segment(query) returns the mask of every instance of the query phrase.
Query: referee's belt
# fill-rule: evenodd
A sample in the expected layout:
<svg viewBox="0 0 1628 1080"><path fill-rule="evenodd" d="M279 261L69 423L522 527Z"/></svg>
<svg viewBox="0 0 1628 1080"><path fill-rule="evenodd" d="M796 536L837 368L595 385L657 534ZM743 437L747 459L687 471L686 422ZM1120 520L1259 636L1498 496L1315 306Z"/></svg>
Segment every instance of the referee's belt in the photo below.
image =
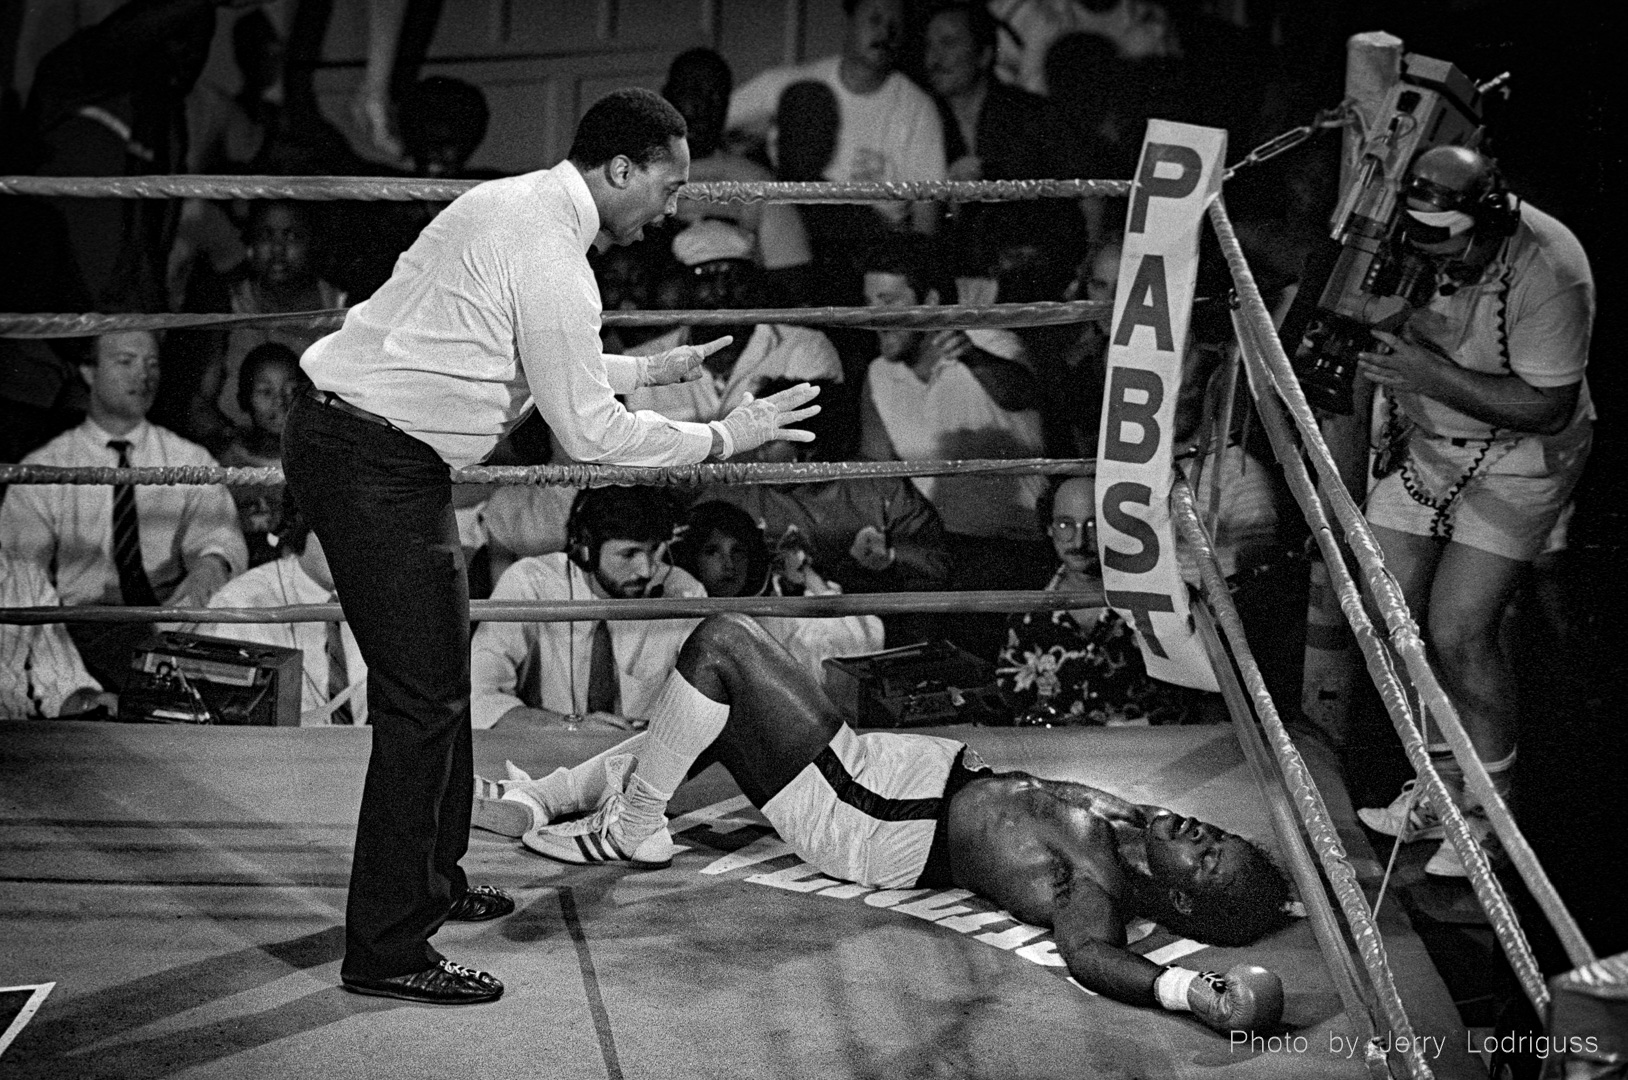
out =
<svg viewBox="0 0 1628 1080"><path fill-rule="evenodd" d="M332 391L320 390L314 387L307 387L304 394L313 401L361 420L376 424L392 430L400 430L395 424L381 416L351 404Z"/></svg>

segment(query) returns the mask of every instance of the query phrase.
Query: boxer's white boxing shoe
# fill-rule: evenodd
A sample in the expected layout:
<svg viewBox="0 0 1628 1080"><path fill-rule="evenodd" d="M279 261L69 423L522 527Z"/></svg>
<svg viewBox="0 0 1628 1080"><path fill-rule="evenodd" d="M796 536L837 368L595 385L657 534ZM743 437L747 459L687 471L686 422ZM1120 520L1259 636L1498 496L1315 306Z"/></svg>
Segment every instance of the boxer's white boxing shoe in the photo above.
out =
<svg viewBox="0 0 1628 1080"><path fill-rule="evenodd" d="M676 853L685 849L673 841L669 829L664 825L649 835L636 840L627 836L621 826L624 798L620 791L612 790L597 810L577 820L533 828L522 837L523 845L533 851L561 861L578 864L624 863L638 869L659 869L670 866Z"/></svg>
<svg viewBox="0 0 1628 1080"><path fill-rule="evenodd" d="M476 774L474 784L471 826L512 838L521 837L540 823L532 807L516 799L504 798L509 782L492 780Z"/></svg>

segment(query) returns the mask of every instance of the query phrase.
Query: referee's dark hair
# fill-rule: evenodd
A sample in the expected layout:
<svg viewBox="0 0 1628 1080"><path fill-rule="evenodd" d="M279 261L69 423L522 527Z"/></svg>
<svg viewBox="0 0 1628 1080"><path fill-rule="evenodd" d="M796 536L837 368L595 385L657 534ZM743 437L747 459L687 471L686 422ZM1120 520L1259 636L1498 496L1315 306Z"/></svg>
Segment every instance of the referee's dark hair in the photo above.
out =
<svg viewBox="0 0 1628 1080"><path fill-rule="evenodd" d="M580 120L568 157L578 167L588 169L596 168L618 156L626 156L636 167L645 168L653 162L671 158L671 141L687 137L686 121L676 108L655 92L640 88L628 88L615 91L598 100Z"/></svg>

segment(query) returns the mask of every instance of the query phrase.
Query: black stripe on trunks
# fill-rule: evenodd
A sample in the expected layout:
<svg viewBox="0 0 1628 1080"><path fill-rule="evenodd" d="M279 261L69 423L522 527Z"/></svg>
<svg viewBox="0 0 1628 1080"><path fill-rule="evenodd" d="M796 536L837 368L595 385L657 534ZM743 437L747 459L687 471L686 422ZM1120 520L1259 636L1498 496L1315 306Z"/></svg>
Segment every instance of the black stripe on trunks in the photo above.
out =
<svg viewBox="0 0 1628 1080"><path fill-rule="evenodd" d="M939 814L942 796L914 799L894 799L879 794L863 786L850 775L833 749L829 745L824 747L814 761L816 767L841 801L878 820L888 821L935 820Z"/></svg>

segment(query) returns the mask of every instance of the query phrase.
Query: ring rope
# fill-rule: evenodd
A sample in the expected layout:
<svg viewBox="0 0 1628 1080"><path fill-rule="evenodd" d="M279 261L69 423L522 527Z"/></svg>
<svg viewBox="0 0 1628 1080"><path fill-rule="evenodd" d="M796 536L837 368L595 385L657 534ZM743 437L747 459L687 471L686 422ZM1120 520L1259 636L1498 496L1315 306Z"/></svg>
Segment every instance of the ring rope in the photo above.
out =
<svg viewBox="0 0 1628 1080"><path fill-rule="evenodd" d="M1500 881L1493 875L1485 854L1469 834L1467 823L1433 766L1383 638L1370 621L1355 582L1345 562L1309 471L1301 460L1289 427L1275 402L1264 402L1259 410L1265 430L1285 468L1285 478L1312 531L1341 604L1383 702L1407 754L1434 805L1442 810L1444 826L1461 854L1470 883L1525 994L1542 1016L1548 1002L1548 991L1531 949ZM1240 314L1237 324L1243 332L1244 353L1259 381L1272 379L1261 357L1260 329Z"/></svg>
<svg viewBox="0 0 1628 1080"><path fill-rule="evenodd" d="M682 466L646 467L585 464L520 466L471 466L450 471L452 483L575 487L800 484L835 480L962 476L1064 475L1094 476L1096 465L1092 459L1022 458L1016 459L929 460L870 462L708 462ZM270 487L284 484L282 467L156 466L122 468L95 466L54 466L31 464L0 464L0 485L27 484L113 485L118 484L165 485L221 484L237 487Z"/></svg>
<svg viewBox="0 0 1628 1080"><path fill-rule="evenodd" d="M708 597L548 601L473 600L470 607L472 621L517 622L617 621L661 619L699 619L713 614L735 612L756 616L800 618L911 613L1023 613L1107 606L1101 588L1066 592L1045 590L833 594L820 596ZM0 624L33 625L56 623L212 623L253 624L345 621L338 602L261 608L197 608L94 605L12 608L0 608Z"/></svg>
<svg viewBox="0 0 1628 1080"><path fill-rule="evenodd" d="M103 198L285 199L319 201L451 201L483 181L320 176L305 177L174 174L127 177L0 176L0 195ZM687 184L677 193L682 200L713 203L867 203L879 201L916 201L999 202L1053 198L1126 195L1132 187L1129 180L1033 179L1029 180L846 182L719 181Z"/></svg>
<svg viewBox="0 0 1628 1080"><path fill-rule="evenodd" d="M785 325L847 327L869 329L945 329L1024 328L1107 321L1112 315L1112 303L1098 301L1049 301L1020 304L968 305L916 305L887 308L830 306L818 307L682 310L604 311L600 323L608 327L665 327L675 325L709 326L771 323ZM0 337L23 339L79 338L117 332L205 327L230 328L244 326L300 325L327 330L338 329L348 309L340 308L300 312L257 314L193 313L0 313Z"/></svg>
<svg viewBox="0 0 1628 1080"><path fill-rule="evenodd" d="M1477 798L1515 867L1556 932L1574 968L1594 961L1596 955L1555 889L1472 746L1455 707L1431 669L1418 629L1396 582L1384 566L1382 552L1364 516L1345 487L1273 326L1220 197L1210 205L1210 215L1228 263L1264 368L1295 421L1333 509L1387 625L1393 647L1402 658L1409 677L1457 758L1471 793ZM1455 835L1455 847L1468 868L1474 856L1461 848Z"/></svg>
<svg viewBox="0 0 1628 1080"><path fill-rule="evenodd" d="M1197 557L1203 592L1232 650L1233 658L1276 755L1281 774L1345 917L1395 1041L1406 1039L1404 1058L1415 1080L1429 1080L1433 1075L1414 1036L1414 1029L1401 999L1377 923L1316 784L1284 726L1248 644L1244 629L1197 513L1191 488L1179 478L1173 485L1170 502L1173 521Z"/></svg>
<svg viewBox="0 0 1628 1080"><path fill-rule="evenodd" d="M1445 808L1441 818L1448 834L1463 839L1468 856L1463 860L1471 887L1488 918L1524 993L1542 1016L1548 1002L1548 989L1502 884L1492 872L1485 854L1469 835L1468 826L1435 769L1415 721L1408 698L1384 640L1369 619L1359 591L1346 564L1309 472L1298 458L1290 428L1275 402L1263 402L1259 410L1264 428L1280 460L1296 459L1285 470L1286 482L1311 527L1332 583L1383 703L1409 759L1435 806ZM1247 321L1238 319L1247 358L1259 380L1270 380L1259 354L1259 345Z"/></svg>
<svg viewBox="0 0 1628 1080"><path fill-rule="evenodd" d="M1364 1059L1374 1080L1392 1080L1375 1037L1377 1007L1347 944L1319 872L1320 868L1301 832L1301 819L1273 750L1267 747L1256 718L1264 707L1238 675L1201 577L1199 594L1203 601L1192 604L1195 628L1209 656L1236 733L1264 799L1284 860L1301 894L1306 915L1353 1030L1364 1049ZM1200 520L1205 546L1195 549L1199 562L1213 555L1215 529L1207 522ZM1247 640L1231 644L1241 653L1248 653L1248 663L1259 667ZM1179 534L1182 526L1174 510L1171 516ZM1186 492L1194 487L1183 478Z"/></svg>

